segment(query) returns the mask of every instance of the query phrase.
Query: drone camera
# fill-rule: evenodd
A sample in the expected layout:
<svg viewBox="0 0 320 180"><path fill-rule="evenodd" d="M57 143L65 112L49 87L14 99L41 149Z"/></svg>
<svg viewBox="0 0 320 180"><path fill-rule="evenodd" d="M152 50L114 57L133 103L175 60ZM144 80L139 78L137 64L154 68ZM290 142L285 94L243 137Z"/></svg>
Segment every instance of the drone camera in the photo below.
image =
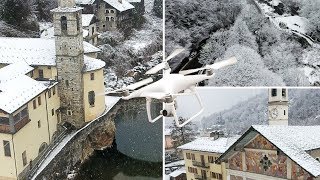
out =
<svg viewBox="0 0 320 180"><path fill-rule="evenodd" d="M161 114L166 117L167 115L168 117L168 111L166 110L161 110L160 113Z"/></svg>
<svg viewBox="0 0 320 180"><path fill-rule="evenodd" d="M173 100L172 96L167 96L166 98L165 96L164 102L167 103L172 103L173 101Z"/></svg>

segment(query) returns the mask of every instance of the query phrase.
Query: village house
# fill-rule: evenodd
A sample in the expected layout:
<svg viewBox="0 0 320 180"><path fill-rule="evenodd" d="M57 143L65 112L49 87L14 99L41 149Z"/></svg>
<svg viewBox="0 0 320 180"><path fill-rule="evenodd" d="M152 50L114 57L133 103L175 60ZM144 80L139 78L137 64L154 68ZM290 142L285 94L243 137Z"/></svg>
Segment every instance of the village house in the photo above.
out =
<svg viewBox="0 0 320 180"><path fill-rule="evenodd" d="M11 180L21 179L33 166L46 148L50 145L59 134L59 129L61 129L63 124L67 124L71 127L75 128L79 128L100 116L105 110L104 82L103 71L105 64L103 61L96 59L97 54L100 50L88 43L83 41L82 19L81 8L76 8L74 0L59 0L59 7L53 10L54 18L54 39L36 38L0 38L0 140L3 145L0 149L0 179Z"/></svg>
<svg viewBox="0 0 320 180"><path fill-rule="evenodd" d="M130 1L124 0L76 0L76 4L80 7L84 8L84 14L93 14L96 16L97 20L96 24L98 32L110 31L119 30L126 30L132 27L132 22L134 14L143 15L144 11L145 11L144 0L128 0Z"/></svg>

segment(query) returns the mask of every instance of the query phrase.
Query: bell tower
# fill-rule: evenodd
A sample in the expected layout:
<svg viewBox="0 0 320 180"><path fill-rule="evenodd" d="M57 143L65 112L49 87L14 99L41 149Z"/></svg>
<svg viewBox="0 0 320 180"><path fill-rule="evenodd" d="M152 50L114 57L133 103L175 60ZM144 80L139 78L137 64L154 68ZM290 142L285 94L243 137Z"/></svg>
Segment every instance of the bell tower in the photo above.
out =
<svg viewBox="0 0 320 180"><path fill-rule="evenodd" d="M269 89L268 95L269 93L268 110L268 119L269 125L288 125L288 90L284 88L271 88L273 89Z"/></svg>
<svg viewBox="0 0 320 180"><path fill-rule="evenodd" d="M74 0L59 0L59 7L50 11L54 12L53 13L54 30L56 54L57 76L59 84L58 86L60 95L61 105L61 115L62 121L69 122L77 128L81 127L85 121L84 119L83 80L83 76L82 72L84 64L83 36L81 20L82 8L76 7Z"/></svg>

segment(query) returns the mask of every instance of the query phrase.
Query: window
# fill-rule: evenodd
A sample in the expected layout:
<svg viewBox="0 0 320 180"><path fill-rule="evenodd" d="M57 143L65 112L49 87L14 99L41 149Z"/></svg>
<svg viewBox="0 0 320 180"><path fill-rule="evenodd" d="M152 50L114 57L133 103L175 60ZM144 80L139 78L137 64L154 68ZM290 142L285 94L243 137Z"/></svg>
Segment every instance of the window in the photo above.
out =
<svg viewBox="0 0 320 180"><path fill-rule="evenodd" d="M36 109L36 100L33 100L33 109Z"/></svg>
<svg viewBox="0 0 320 180"><path fill-rule="evenodd" d="M286 97L286 89L282 89L282 96L285 97Z"/></svg>
<svg viewBox="0 0 320 180"><path fill-rule="evenodd" d="M94 26L93 28L92 26L92 36L94 34L95 30Z"/></svg>
<svg viewBox="0 0 320 180"><path fill-rule="evenodd" d="M26 152L25 150L22 154L22 156L23 166L27 165L27 159Z"/></svg>
<svg viewBox="0 0 320 180"><path fill-rule="evenodd" d="M72 111L71 110L67 110L67 115L71 116L72 115Z"/></svg>
<svg viewBox="0 0 320 180"><path fill-rule="evenodd" d="M115 20L114 17L111 17L111 21L114 21Z"/></svg>
<svg viewBox="0 0 320 180"><path fill-rule="evenodd" d="M193 154L191 154L191 159L194 160L195 160L195 155Z"/></svg>
<svg viewBox="0 0 320 180"><path fill-rule="evenodd" d="M212 156L208 156L208 162L211 163L215 163L215 158Z"/></svg>
<svg viewBox="0 0 320 180"><path fill-rule="evenodd" d="M106 17L106 21L110 21L109 17Z"/></svg>
<svg viewBox="0 0 320 180"><path fill-rule="evenodd" d="M40 120L36 123L38 124L38 128L41 128L41 121Z"/></svg>
<svg viewBox="0 0 320 180"><path fill-rule="evenodd" d="M284 109L284 115L286 115L286 111Z"/></svg>
<svg viewBox="0 0 320 180"><path fill-rule="evenodd" d="M198 174L197 169L198 168L188 167L188 171L191 173L193 173Z"/></svg>
<svg viewBox="0 0 320 180"><path fill-rule="evenodd" d="M41 69L39 69L39 78L42 79L44 78L43 70Z"/></svg>
<svg viewBox="0 0 320 180"><path fill-rule="evenodd" d="M67 80L66 79L65 83L68 88L69 86L69 81Z"/></svg>
<svg viewBox="0 0 320 180"><path fill-rule="evenodd" d="M106 10L107 15L109 12L109 10Z"/></svg>
<svg viewBox="0 0 320 180"><path fill-rule="evenodd" d="M60 22L61 20L61 28L62 32L66 32L67 30L67 18L64 16L62 16Z"/></svg>
<svg viewBox="0 0 320 180"><path fill-rule="evenodd" d="M7 157L11 157L11 155L10 142L8 141L3 140L4 151L4 155Z"/></svg>
<svg viewBox="0 0 320 180"><path fill-rule="evenodd" d="M211 172L211 178L217 179L221 180L219 179L222 179L222 174Z"/></svg>
<svg viewBox="0 0 320 180"><path fill-rule="evenodd" d="M89 93L88 91L88 99L90 106L94 106L95 102L95 92L94 91L90 91Z"/></svg>
<svg viewBox="0 0 320 180"><path fill-rule="evenodd" d="M93 80L94 80L94 73L91 73L90 75L90 79Z"/></svg>
<svg viewBox="0 0 320 180"><path fill-rule="evenodd" d="M38 99L38 104L40 107L41 103L41 96L39 96Z"/></svg>
<svg viewBox="0 0 320 180"><path fill-rule="evenodd" d="M49 89L48 92L48 97L51 98L51 89Z"/></svg>
<svg viewBox="0 0 320 180"><path fill-rule="evenodd" d="M266 171L270 168L272 164L268 157L265 155L264 156L260 161L260 164L265 171Z"/></svg>
<svg viewBox="0 0 320 180"><path fill-rule="evenodd" d="M43 152L48 146L49 145L45 142L43 142L39 148L39 154Z"/></svg>
<svg viewBox="0 0 320 180"><path fill-rule="evenodd" d="M80 31L80 19L78 15L76 15L77 27L77 31Z"/></svg>
<svg viewBox="0 0 320 180"><path fill-rule="evenodd" d="M272 97L278 96L277 95L277 89L272 89L271 92Z"/></svg>
<svg viewBox="0 0 320 180"><path fill-rule="evenodd" d="M7 125L9 125L9 118L5 117L0 117L0 124Z"/></svg>
<svg viewBox="0 0 320 180"><path fill-rule="evenodd" d="M54 114L54 107L51 111L52 116L54 116L55 112Z"/></svg>
<svg viewBox="0 0 320 180"><path fill-rule="evenodd" d="M46 68L51 69L51 66L49 66Z"/></svg>
<svg viewBox="0 0 320 180"><path fill-rule="evenodd" d="M110 10L110 13L114 13L114 10Z"/></svg>
<svg viewBox="0 0 320 180"><path fill-rule="evenodd" d="M53 95L57 94L56 93L56 88L54 87L52 88L53 92Z"/></svg>
<svg viewBox="0 0 320 180"><path fill-rule="evenodd" d="M27 107L21 111L21 119L22 119L28 115L28 111Z"/></svg>
<svg viewBox="0 0 320 180"><path fill-rule="evenodd" d="M190 160L191 158L190 153L186 153L186 158Z"/></svg>

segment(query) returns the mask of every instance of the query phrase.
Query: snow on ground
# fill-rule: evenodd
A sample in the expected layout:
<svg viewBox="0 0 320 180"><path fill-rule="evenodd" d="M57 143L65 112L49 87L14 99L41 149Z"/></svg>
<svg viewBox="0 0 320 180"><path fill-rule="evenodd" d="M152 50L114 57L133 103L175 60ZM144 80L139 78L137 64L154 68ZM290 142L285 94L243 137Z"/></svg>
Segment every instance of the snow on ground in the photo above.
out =
<svg viewBox="0 0 320 180"><path fill-rule="evenodd" d="M280 23L284 23L289 29L299 32L303 34L306 34L307 32L306 27L307 27L309 22L308 21L306 18L298 16L289 16L287 17L277 17L275 18L276 22Z"/></svg>
<svg viewBox="0 0 320 180"><path fill-rule="evenodd" d="M39 22L39 26L40 32L41 32L50 28L53 27L53 23L49 22Z"/></svg>
<svg viewBox="0 0 320 180"><path fill-rule="evenodd" d="M311 84L315 84L316 82L320 82L320 72L317 71L313 68L306 66L302 69L305 75L306 75L308 79Z"/></svg>
<svg viewBox="0 0 320 180"><path fill-rule="evenodd" d="M36 179L36 178L45 168L54 158L65 146L73 137L84 129L88 127L91 123L108 113L110 110L120 99L119 97L106 96L105 99L106 105L106 109L104 113L100 116L94 120L93 120L90 122L85 126L77 131L67 135L55 148L51 151L40 165L40 166L33 177L32 176L32 180Z"/></svg>

